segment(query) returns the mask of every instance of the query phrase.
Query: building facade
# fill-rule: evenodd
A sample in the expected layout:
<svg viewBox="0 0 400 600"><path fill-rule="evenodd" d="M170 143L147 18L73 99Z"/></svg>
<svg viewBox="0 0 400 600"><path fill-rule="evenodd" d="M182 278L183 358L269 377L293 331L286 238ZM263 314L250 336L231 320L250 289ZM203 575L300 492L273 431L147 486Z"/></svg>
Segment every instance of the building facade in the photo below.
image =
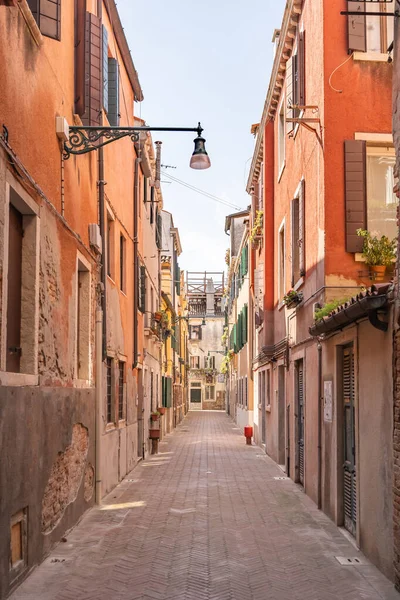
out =
<svg viewBox="0 0 400 600"><path fill-rule="evenodd" d="M163 207L155 151L148 134L134 143L127 137L90 153L67 157L63 147L69 136L68 126L132 126L144 123L135 119L135 104L144 98L114 0L77 0L73 2L47 2L0 0L0 76L2 81L0 151L0 385L1 451L0 478L0 599L6 596L97 500L113 489L151 448L149 440L150 412L162 404L163 381L161 371L162 332L153 318L161 307L161 211ZM185 349L175 362L183 380L173 379L177 386L187 379ZM171 428L185 412L182 390L176 417L170 417ZM181 347L186 348L187 327L181 324ZM174 311L179 315L184 302L174 300Z"/></svg>
<svg viewBox="0 0 400 600"><path fill-rule="evenodd" d="M358 546L388 577L393 578L393 510L392 493L393 459L392 341L393 325L391 267L381 285L362 260L363 239L357 235L358 228L393 238L397 235L394 183L394 151L391 130L391 67L386 50L393 35L393 21L389 16L340 15L348 3L337 1L329 3L292 0L286 6L281 29L274 33L275 56L269 88L260 124L253 127L256 143L247 189L252 199L249 229L252 240L249 289L254 303L249 317L250 329L255 331L250 354L254 378L254 439L296 481L327 515L353 535Z"/></svg>
<svg viewBox="0 0 400 600"><path fill-rule="evenodd" d="M225 376L221 372L224 354L223 339L225 327L224 304L224 273L197 272L187 272L186 278L188 309L188 348L189 370L189 410L225 410L226 406Z"/></svg>

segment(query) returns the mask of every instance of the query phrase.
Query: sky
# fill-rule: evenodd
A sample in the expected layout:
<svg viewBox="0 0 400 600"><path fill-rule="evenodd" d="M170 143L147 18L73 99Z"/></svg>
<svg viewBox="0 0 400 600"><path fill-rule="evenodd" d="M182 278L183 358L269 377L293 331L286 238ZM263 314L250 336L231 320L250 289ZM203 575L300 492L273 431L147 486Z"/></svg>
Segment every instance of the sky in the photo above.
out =
<svg viewBox="0 0 400 600"><path fill-rule="evenodd" d="M197 2L190 0L154 0L145 2L136 0L118 0L118 9L143 91L145 101L135 104L136 115L144 119L149 126L194 127L201 121L212 168L202 171L191 170L189 165L195 133L153 133L153 141L162 140L162 164L177 168L166 168L161 179L164 203L164 208L173 214L174 224L179 230L183 251L179 260L181 269L192 271L221 271L225 269L225 252L230 243L224 231L225 216L249 205L250 199L245 189L255 141L250 132L251 124L260 122L273 60L272 32L281 26L285 0L250 0L245 4L240 0L204 0ZM168 175L219 198L233 206L224 205L171 180Z"/></svg>

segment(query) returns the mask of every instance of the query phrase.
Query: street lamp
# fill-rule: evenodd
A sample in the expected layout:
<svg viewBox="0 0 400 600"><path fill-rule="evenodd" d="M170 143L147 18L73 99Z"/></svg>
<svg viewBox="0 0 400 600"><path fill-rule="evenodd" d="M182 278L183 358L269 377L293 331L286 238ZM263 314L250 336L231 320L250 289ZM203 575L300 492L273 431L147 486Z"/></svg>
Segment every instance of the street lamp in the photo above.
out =
<svg viewBox="0 0 400 600"><path fill-rule="evenodd" d="M84 154L98 149L115 141L124 137L129 137L133 143L139 142L141 133L154 131L161 132L197 132L197 136L194 141L195 147L190 162L190 167L197 170L203 170L210 167L211 163L205 148L205 140L202 136L203 129L200 124L195 128L150 127L146 126L122 127L70 126L68 129L68 138L64 143L64 159L68 159L71 154L77 155Z"/></svg>
<svg viewBox="0 0 400 600"><path fill-rule="evenodd" d="M206 326L206 321L204 317L203 317L201 325L202 327Z"/></svg>

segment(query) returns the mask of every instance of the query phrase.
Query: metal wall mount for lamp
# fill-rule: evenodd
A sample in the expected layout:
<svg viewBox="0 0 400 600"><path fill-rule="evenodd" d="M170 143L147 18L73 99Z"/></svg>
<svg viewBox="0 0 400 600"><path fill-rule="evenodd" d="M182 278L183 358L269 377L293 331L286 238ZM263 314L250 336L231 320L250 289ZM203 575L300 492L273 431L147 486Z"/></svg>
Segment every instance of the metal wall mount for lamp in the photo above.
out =
<svg viewBox="0 0 400 600"><path fill-rule="evenodd" d="M64 159L68 159L71 154L77 155L84 154L98 149L124 137L129 137L133 143L139 142L141 132L197 132L197 136L194 140L194 150L190 160L190 167L197 170L201 170L208 169L211 165L210 160L205 148L205 139L202 135L203 129L199 121L197 128L149 127L151 126L117 127L75 126L69 126L69 137L64 143Z"/></svg>

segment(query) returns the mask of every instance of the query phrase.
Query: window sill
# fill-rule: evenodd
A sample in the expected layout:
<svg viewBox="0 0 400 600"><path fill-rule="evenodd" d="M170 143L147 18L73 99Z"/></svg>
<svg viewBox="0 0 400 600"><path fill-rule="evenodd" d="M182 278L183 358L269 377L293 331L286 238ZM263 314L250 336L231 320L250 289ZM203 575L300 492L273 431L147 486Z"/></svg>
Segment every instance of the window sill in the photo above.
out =
<svg viewBox="0 0 400 600"><path fill-rule="evenodd" d="M358 52L358 51L353 53L353 57L354 61L367 62L388 62L388 56L386 53L372 52Z"/></svg>
<svg viewBox="0 0 400 600"><path fill-rule="evenodd" d="M73 383L75 388L81 389L85 389L93 387L92 386L90 380L82 379L75 379Z"/></svg>
<svg viewBox="0 0 400 600"><path fill-rule="evenodd" d="M0 371L0 386L39 386L39 376L30 374L8 372Z"/></svg>
<svg viewBox="0 0 400 600"><path fill-rule="evenodd" d="M122 295L126 298L127 298L127 293L123 290L121 289L119 290ZM141 310L140 312L142 312Z"/></svg>
<svg viewBox="0 0 400 600"><path fill-rule="evenodd" d="M285 306L285 304L282 299L278 304L278 309L279 311L283 309Z"/></svg>
<svg viewBox="0 0 400 600"><path fill-rule="evenodd" d="M285 159L282 165L281 165L277 180L278 182L279 183L282 177L283 173L285 169L286 164L286 160Z"/></svg>
<svg viewBox="0 0 400 600"><path fill-rule="evenodd" d="M271 407L272 406L268 405L265 410L267 411L265 412L271 413Z"/></svg>
<svg viewBox="0 0 400 600"><path fill-rule="evenodd" d="M113 276L107 275L107 280L115 286L116 286L116 282L115 281L112 277Z"/></svg>
<svg viewBox="0 0 400 600"><path fill-rule="evenodd" d="M294 290L295 291L296 291L301 288L301 287L304 283L304 276L303 276L299 278L299 279L293 288Z"/></svg>

